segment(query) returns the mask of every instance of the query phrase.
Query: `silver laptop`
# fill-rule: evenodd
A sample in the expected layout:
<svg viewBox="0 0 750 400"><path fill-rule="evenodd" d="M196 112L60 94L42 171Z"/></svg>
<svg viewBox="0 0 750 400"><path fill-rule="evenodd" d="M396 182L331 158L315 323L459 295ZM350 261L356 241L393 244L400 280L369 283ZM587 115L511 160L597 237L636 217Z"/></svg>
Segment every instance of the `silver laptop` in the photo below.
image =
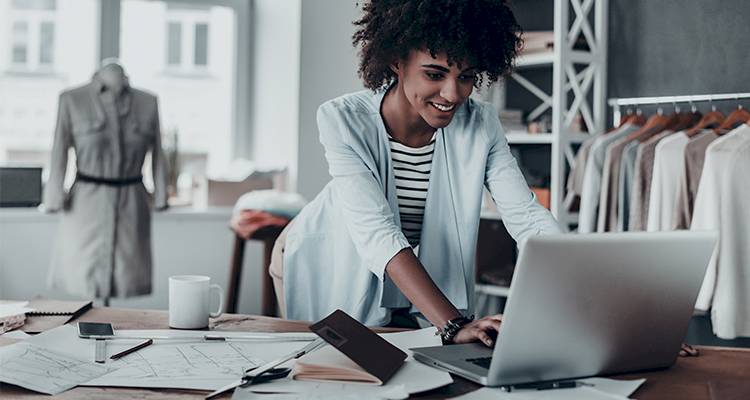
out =
<svg viewBox="0 0 750 400"><path fill-rule="evenodd" d="M716 233L682 231L678 232L549 235L530 238L521 254L511 286L501 329L493 350L480 344L469 344L418 348L412 349L417 360L449 371L486 386L504 386L555 381L667 367L674 363L687 330L702 281L716 242Z"/></svg>

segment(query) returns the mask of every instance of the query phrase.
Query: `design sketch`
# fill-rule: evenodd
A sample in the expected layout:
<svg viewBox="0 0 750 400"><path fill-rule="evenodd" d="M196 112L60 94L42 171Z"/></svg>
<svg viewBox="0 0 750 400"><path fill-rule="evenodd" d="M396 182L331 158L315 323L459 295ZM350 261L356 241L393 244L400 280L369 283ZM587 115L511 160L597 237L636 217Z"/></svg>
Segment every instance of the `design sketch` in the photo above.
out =
<svg viewBox="0 0 750 400"><path fill-rule="evenodd" d="M109 365L117 370L88 383L89 386L109 385L114 386L165 387L210 389L237 379L248 369L262 364L263 360L250 356L251 352L256 343L222 342L224 343L203 343L159 344L151 346L117 360Z"/></svg>
<svg viewBox="0 0 750 400"><path fill-rule="evenodd" d="M57 394L83 383L87 382L108 372L109 370L88 360L82 360L58 353L50 349L37 347L26 343L20 343L6 348L0 353L0 381L47 394Z"/></svg>

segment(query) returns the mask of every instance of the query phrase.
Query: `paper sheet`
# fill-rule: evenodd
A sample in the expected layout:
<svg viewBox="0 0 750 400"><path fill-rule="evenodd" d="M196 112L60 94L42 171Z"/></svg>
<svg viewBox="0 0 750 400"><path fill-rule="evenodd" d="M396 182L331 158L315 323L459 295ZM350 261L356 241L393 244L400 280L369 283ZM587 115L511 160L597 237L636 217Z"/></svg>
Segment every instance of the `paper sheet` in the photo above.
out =
<svg viewBox="0 0 750 400"><path fill-rule="evenodd" d="M515 390L511 392L506 392L499 388L483 388L456 398L462 400L625 400L646 380L644 379L626 381L602 378L590 378L580 380L585 386L569 389L539 390Z"/></svg>
<svg viewBox="0 0 750 400"><path fill-rule="evenodd" d="M359 394L350 394L346 395L339 393L337 393L334 398L330 393L296 393L274 394L265 394L255 393L248 391L235 391L232 400L329 400L333 398L337 400L361 400L364 398ZM366 398L370 399L396 399L396 397L381 397L374 396ZM407 398L408 394L407 396L401 398Z"/></svg>
<svg viewBox="0 0 750 400"><path fill-rule="evenodd" d="M271 394L263 393L256 393L246 390L236 390L231 398L234 400L329 400L333 398L337 400L347 400L380 399L390 400L399 399L406 399L409 395L404 392L400 392L398 388L394 388L394 390L388 392L384 392L380 394L364 394L350 392L346 394L343 392L335 392L323 391L296 393L275 393Z"/></svg>
<svg viewBox="0 0 750 400"><path fill-rule="evenodd" d="M406 352L409 356L404 364L384 386L378 386L350 383L311 382L287 379L251 386L247 388L236 390L237 396L242 396L239 392L272 393L297 393L317 396L327 394L334 394L344 396L355 395L367 398L378 398L398 399L407 397L411 394L433 389L447 385L454 382L449 373L425 365L413 359L410 348L441 345L440 337L435 336L435 328L426 328L421 330L384 334L380 335L397 347Z"/></svg>
<svg viewBox="0 0 750 400"><path fill-rule="evenodd" d="M35 391L52 395L61 393L80 384L109 372L107 368L89 361L80 359L45 348L41 348L25 342L0 348L0 382L17 385Z"/></svg>
<svg viewBox="0 0 750 400"><path fill-rule="evenodd" d="M39 346L53 348L68 354L78 356L90 354L93 358L94 350L94 341L77 337L77 326L69 324L61 326L32 337L28 339L30 343ZM116 336L140 336L144 337L165 336L175 337L214 334L230 337L245 336L251 333L245 332L206 331L173 330L116 330ZM258 347L262 355L266 344L272 353L266 355L257 356L264 359L268 356L279 356L285 353L276 353L277 343L287 343L288 352L304 346L307 342L283 342L284 338L291 337L295 338L308 337L311 341L318 337L314 333L306 332L304 333L262 333L262 335L274 336L279 338L279 342L262 342L242 341L242 343L250 343L263 344ZM132 347L144 340L138 339L107 340L107 356L114 354ZM170 343L169 341L155 340L156 344Z"/></svg>
<svg viewBox="0 0 750 400"><path fill-rule="evenodd" d="M218 343L155 344L124 357L109 364L115 371L85 383L85 386L105 386L194 389L203 390L215 390L238 379L245 370L262 364L263 360L253 356L258 345L257 343L226 342ZM296 342L302 348L305 343Z"/></svg>
<svg viewBox="0 0 750 400"><path fill-rule="evenodd" d="M21 330L14 330L9 332L5 332L2 336L4 338L15 339L24 340L29 338L32 336Z"/></svg>
<svg viewBox="0 0 750 400"><path fill-rule="evenodd" d="M116 370L109 374L85 383L85 386L104 386L195 389L200 390L214 390L240 378L244 370L304 347L308 342L302 341L286 342L280 341L269 342L239 341L217 342L179 342L164 340L156 340L154 344L115 361L107 359L106 365ZM66 325L27 339L28 342L41 347L60 349L64 353L85 358L89 354L93 361L94 349L94 341L78 338L76 326ZM247 335L247 332L225 332L158 330L123 330L115 332L119 335L148 336L192 336L210 333L229 337ZM107 341L107 357L116 353L132 347L143 340L118 339ZM311 338L318 337L311 333L267 333L281 338L307 336Z"/></svg>

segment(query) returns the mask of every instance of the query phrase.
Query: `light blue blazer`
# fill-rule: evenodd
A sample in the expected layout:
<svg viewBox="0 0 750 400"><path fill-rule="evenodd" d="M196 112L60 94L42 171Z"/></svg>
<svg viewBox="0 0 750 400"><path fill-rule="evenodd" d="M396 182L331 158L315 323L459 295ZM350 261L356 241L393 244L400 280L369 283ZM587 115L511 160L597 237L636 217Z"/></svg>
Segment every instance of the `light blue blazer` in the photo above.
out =
<svg viewBox="0 0 750 400"><path fill-rule="evenodd" d="M409 244L402 232L387 133L379 111L384 93L361 91L331 100L320 106L317 116L319 131L332 179L312 202L301 211L288 233L284 255L284 291L287 319L314 321L324 317L336 309L341 309L366 325L379 326L389 323L391 309L412 306L384 271L389 260ZM551 213L536 201L511 154L497 115L491 105L470 99L457 110L451 123L437 133L420 243L419 258L434 282L459 310L473 311L475 254L483 187L488 188L508 230L521 247L527 238L533 235L562 232Z"/></svg>

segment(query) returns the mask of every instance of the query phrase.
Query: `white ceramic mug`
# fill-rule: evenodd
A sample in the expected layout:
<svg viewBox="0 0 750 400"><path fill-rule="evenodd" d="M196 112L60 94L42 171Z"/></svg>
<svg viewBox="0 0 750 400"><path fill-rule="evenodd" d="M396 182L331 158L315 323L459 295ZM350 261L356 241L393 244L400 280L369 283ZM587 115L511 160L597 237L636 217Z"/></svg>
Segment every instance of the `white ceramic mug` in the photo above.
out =
<svg viewBox="0 0 750 400"><path fill-rule="evenodd" d="M220 286L216 284L210 284L210 277L197 275L179 275L169 277L169 326L173 328L182 329L200 329L208 327L209 323L209 317L215 318L220 316L223 311L223 292ZM218 293L219 303L217 312L210 312L209 307L210 302L209 297L209 293L213 288Z"/></svg>

